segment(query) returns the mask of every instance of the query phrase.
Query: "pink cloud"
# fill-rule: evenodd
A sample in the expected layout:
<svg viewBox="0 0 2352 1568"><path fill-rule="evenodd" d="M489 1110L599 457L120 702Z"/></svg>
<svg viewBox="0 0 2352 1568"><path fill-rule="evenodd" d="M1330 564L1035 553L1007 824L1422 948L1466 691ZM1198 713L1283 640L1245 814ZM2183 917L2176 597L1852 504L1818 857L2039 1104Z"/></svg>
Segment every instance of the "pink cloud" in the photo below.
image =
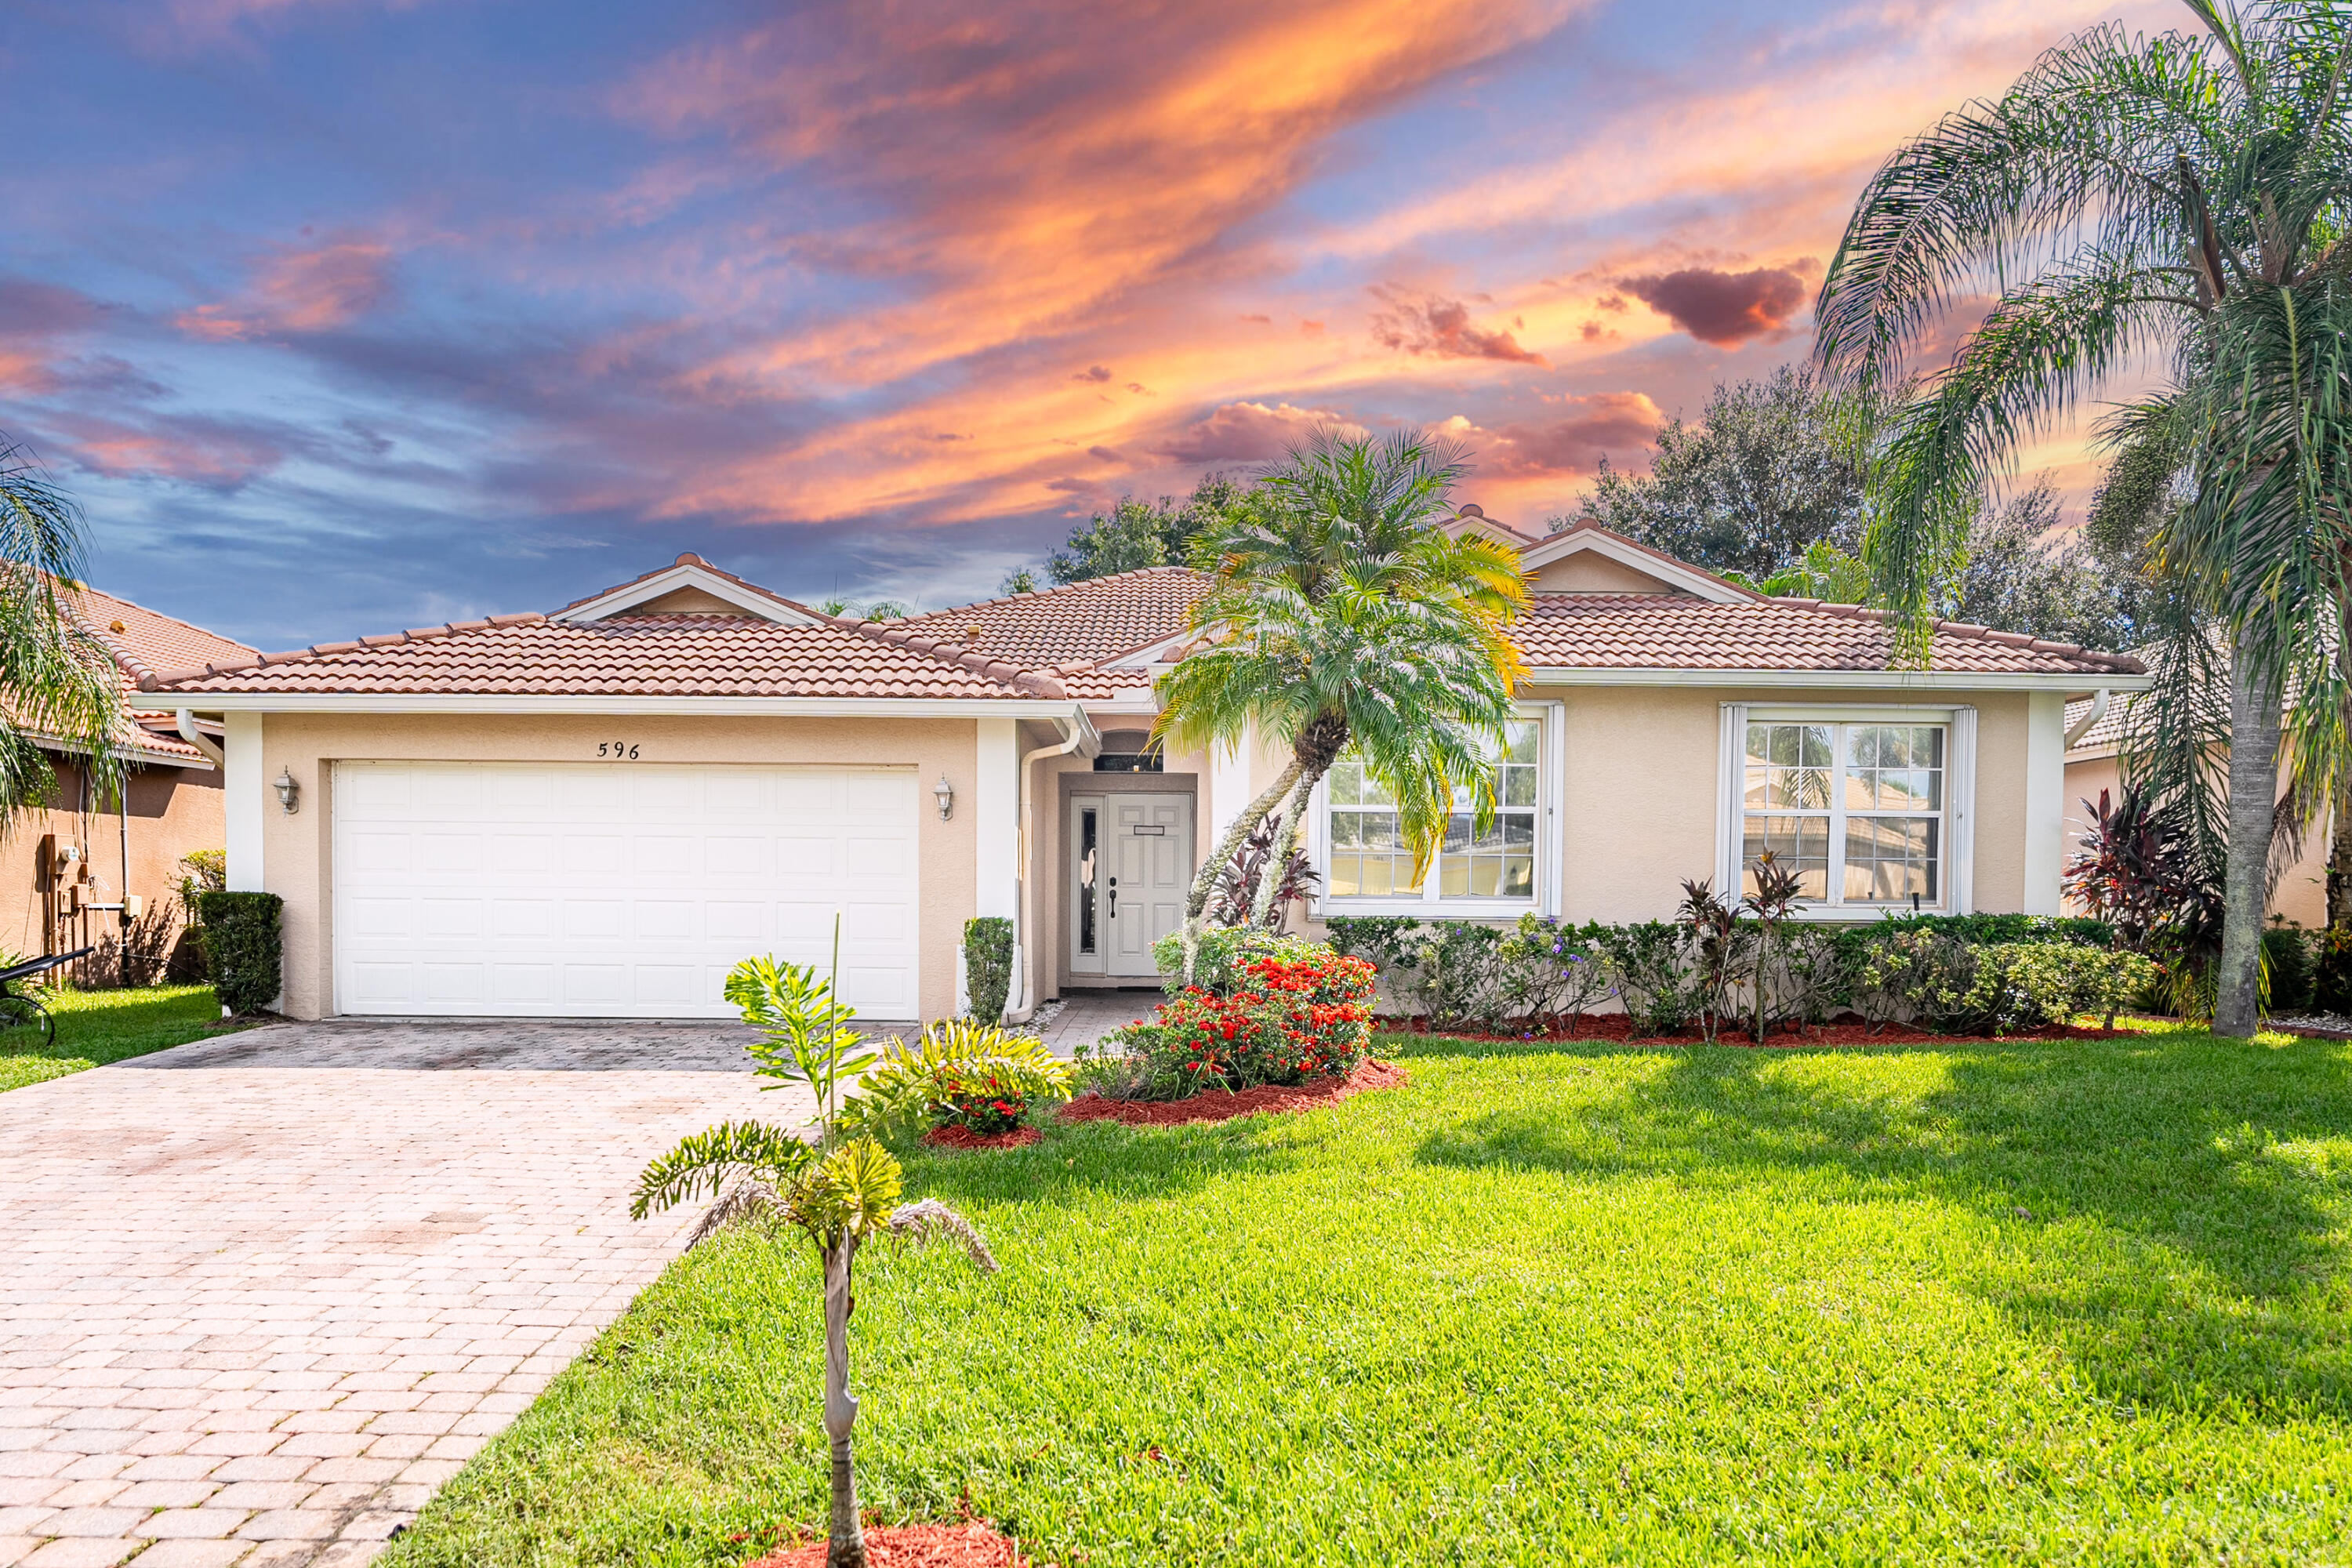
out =
<svg viewBox="0 0 2352 1568"><path fill-rule="evenodd" d="M1759 336L1776 341L1788 335L1790 320L1802 309L1811 291L1803 273L1817 268L1808 261L1792 268L1755 268L1739 274L1696 266L1661 275L1625 277L1616 283L1694 338L1717 347L1733 348Z"/></svg>
<svg viewBox="0 0 2352 1568"><path fill-rule="evenodd" d="M370 239L346 238L310 247L280 249L257 266L246 294L237 300L201 305L176 317L173 324L193 336L217 341L315 332L343 326L383 304L391 297L389 247Z"/></svg>
<svg viewBox="0 0 2352 1568"><path fill-rule="evenodd" d="M1542 355L1522 347L1509 331L1482 330L1473 325L1467 306L1461 301L1427 294L1415 294L1390 285L1373 285L1370 291L1384 301L1384 308L1373 315L1370 331L1375 340L1388 347L1414 354L1448 358L1480 358L1541 365L1547 363Z"/></svg>
<svg viewBox="0 0 2352 1568"><path fill-rule="evenodd" d="M1550 419L1506 422L1487 430L1457 415L1438 428L1473 446L1477 472L1512 479L1588 475L1595 470L1602 455L1622 456L1645 445L1664 422L1664 413L1646 394L1627 391L1601 393L1561 399L1565 414Z"/></svg>
<svg viewBox="0 0 2352 1568"><path fill-rule="evenodd" d="M1280 458L1289 447L1304 441L1318 428L1332 427L1360 433L1362 428L1334 409L1301 408L1284 402L1274 405L1246 401L1223 405L1152 448L1157 455L1187 463L1268 462Z"/></svg>

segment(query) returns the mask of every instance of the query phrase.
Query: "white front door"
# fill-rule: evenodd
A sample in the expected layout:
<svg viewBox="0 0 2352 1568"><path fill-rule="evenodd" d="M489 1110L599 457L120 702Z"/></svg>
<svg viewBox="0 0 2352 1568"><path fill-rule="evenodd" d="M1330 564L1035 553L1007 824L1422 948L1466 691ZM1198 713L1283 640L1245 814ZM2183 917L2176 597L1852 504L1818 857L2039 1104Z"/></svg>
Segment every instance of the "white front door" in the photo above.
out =
<svg viewBox="0 0 2352 1568"><path fill-rule="evenodd" d="M1180 928L1194 865L1192 847L1192 797L1174 793L1074 796L1072 803L1073 876L1072 972L1142 979L1157 975L1152 943Z"/></svg>
<svg viewBox="0 0 2352 1568"><path fill-rule="evenodd" d="M334 952L337 1011L351 1014L727 1018L720 985L736 962L757 952L829 968L836 910L841 918L840 982L843 997L868 1019L919 1017L916 937L919 782L911 771L725 765L355 762L336 764L333 814Z"/></svg>

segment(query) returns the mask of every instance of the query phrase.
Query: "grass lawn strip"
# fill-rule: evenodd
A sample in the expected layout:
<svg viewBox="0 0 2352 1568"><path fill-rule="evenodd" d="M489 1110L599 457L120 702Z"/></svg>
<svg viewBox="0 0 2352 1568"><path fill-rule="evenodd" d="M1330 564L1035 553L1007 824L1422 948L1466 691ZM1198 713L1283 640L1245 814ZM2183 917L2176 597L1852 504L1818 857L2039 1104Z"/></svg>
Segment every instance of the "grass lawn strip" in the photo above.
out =
<svg viewBox="0 0 2352 1568"><path fill-rule="evenodd" d="M0 1092L223 1033L219 1005L210 986L167 986L138 989L86 991L56 990L42 994L56 1021L55 1043L45 1049L28 1051L0 1044Z"/></svg>
<svg viewBox="0 0 2352 1568"><path fill-rule="evenodd" d="M1105 1563L2314 1562L2352 1539L2352 1045L2172 1032L2110 1041L1776 1052L1380 1041L1411 1080L1324 1110L1176 1128L1052 1123L1035 1146L980 1155L909 1154L909 1186L970 1213L1006 1266L984 1280L941 1256L867 1254L855 1324L862 1495L885 1521L992 1519L1043 1562ZM780 1523L821 1524L824 1500L815 1262L803 1244L737 1232L680 1261L440 1495L384 1564L738 1564Z"/></svg>

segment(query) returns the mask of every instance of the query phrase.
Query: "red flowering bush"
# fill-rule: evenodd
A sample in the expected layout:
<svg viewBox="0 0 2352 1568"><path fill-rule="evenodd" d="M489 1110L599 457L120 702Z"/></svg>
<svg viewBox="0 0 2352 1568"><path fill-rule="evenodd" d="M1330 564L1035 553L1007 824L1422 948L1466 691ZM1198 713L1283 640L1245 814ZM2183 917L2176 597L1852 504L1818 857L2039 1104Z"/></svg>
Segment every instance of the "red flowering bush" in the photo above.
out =
<svg viewBox="0 0 2352 1568"><path fill-rule="evenodd" d="M1240 1089L1265 1085L1294 1085L1318 1077L1351 1072L1368 1055L1375 971L1370 963L1295 940L1272 952L1243 958L1231 967L1229 989L1220 992L1198 985L1182 989L1160 1006L1156 1019L1126 1031L1125 1040L1137 1069L1129 1090L1131 1099L1182 1099L1209 1089Z"/></svg>
<svg viewBox="0 0 2352 1568"><path fill-rule="evenodd" d="M1011 1131L1019 1125L1027 1108L1029 1089L1017 1074L983 1070L976 1072L948 1072L940 1085L940 1099L933 1108L933 1126L959 1126L979 1135L991 1136Z"/></svg>

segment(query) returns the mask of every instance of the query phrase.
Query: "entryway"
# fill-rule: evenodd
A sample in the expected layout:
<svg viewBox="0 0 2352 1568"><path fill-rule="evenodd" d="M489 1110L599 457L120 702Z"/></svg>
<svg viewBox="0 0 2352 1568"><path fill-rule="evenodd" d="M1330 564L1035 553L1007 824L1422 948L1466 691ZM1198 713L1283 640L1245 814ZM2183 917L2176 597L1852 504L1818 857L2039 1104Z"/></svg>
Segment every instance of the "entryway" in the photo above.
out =
<svg viewBox="0 0 2352 1568"><path fill-rule="evenodd" d="M1180 928L1188 887L1194 871L1192 796L1181 793L1106 793L1072 795L1069 816L1069 968L1073 976L1145 979L1157 975L1151 944Z"/></svg>

